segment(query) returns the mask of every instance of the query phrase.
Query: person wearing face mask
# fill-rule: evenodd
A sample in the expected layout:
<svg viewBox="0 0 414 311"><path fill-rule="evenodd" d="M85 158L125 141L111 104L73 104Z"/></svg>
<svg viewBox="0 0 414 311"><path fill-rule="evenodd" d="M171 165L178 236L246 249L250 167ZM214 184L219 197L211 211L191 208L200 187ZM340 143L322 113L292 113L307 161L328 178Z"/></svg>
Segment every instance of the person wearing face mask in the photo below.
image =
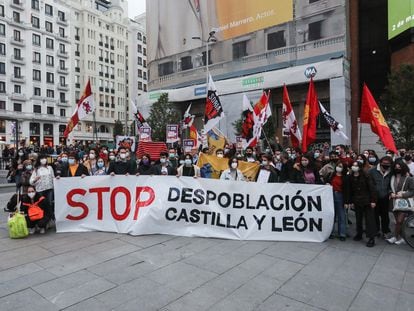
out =
<svg viewBox="0 0 414 311"><path fill-rule="evenodd" d="M89 173L86 167L82 164L78 162L78 154L74 152L68 154L68 159L66 167L62 167L62 171L60 176L58 177L84 177L89 175Z"/></svg>
<svg viewBox="0 0 414 311"><path fill-rule="evenodd" d="M108 172L111 176L118 175L135 175L137 172L137 168L136 161L131 159L128 159L128 153L129 153L125 147L120 147L118 150L118 161L111 161L109 165Z"/></svg>
<svg viewBox="0 0 414 311"><path fill-rule="evenodd" d="M256 162L256 158L253 154L253 148L249 147L248 146L245 150L244 159L244 161L252 163L252 162Z"/></svg>
<svg viewBox="0 0 414 311"><path fill-rule="evenodd" d="M53 187L54 187L53 182L55 176L53 168L47 163L47 155L40 155L38 158L31 176L30 179L30 184L36 187L36 192L45 197L48 202L49 206L53 206L53 194L54 196Z"/></svg>
<svg viewBox="0 0 414 311"><path fill-rule="evenodd" d="M314 149L314 155L313 153L314 159L314 164L315 168L319 171L322 169L323 165L323 155L320 149L316 149L315 151Z"/></svg>
<svg viewBox="0 0 414 311"><path fill-rule="evenodd" d="M223 171L220 176L220 180L225 180L240 181L244 181L245 179L242 172L238 169L238 162L239 162L237 158L233 157L234 158L229 159L228 164L229 168Z"/></svg>
<svg viewBox="0 0 414 311"><path fill-rule="evenodd" d="M141 175L152 175L154 174L153 169L153 167L151 163L151 158L149 154L144 154L142 157L138 167L138 174Z"/></svg>
<svg viewBox="0 0 414 311"><path fill-rule="evenodd" d="M290 182L293 178L293 167L294 163L287 152L282 152L280 156L280 159L281 167L279 171L279 181L282 182Z"/></svg>
<svg viewBox="0 0 414 311"><path fill-rule="evenodd" d="M222 149L218 149L215 151L215 155L219 158L223 158L224 156L224 150Z"/></svg>
<svg viewBox="0 0 414 311"><path fill-rule="evenodd" d="M108 162L110 163L116 161L116 156L114 152L112 150L110 153L109 151Z"/></svg>
<svg viewBox="0 0 414 311"><path fill-rule="evenodd" d="M365 220L366 229L365 230L368 241L366 244L367 247L371 247L375 246L375 237L377 233L375 219L375 208L377 199L375 186L373 181L371 175L363 173L362 165L355 161L352 164L350 174L346 176L344 187L344 205L346 209L354 207L356 216L356 234L353 240L358 241L362 240L363 226L363 221Z"/></svg>
<svg viewBox="0 0 414 311"><path fill-rule="evenodd" d="M102 176L106 175L107 168L105 164L105 160L102 158L98 158L96 162L96 168L92 171L94 171L93 176Z"/></svg>
<svg viewBox="0 0 414 311"><path fill-rule="evenodd" d="M384 238L390 238L390 232L389 205L389 191L392 172L391 173L392 159L386 155L385 157L381 158L379 162L376 166L371 168L367 173L372 177L375 186L377 199L375 211L376 226L378 235Z"/></svg>
<svg viewBox="0 0 414 311"><path fill-rule="evenodd" d="M320 176L318 171L315 167L313 163L313 156L310 152L310 154L302 155L301 160L300 158L300 163L295 163L291 182L296 183L317 184L321 184Z"/></svg>
<svg viewBox="0 0 414 311"><path fill-rule="evenodd" d="M338 235L340 241L346 241L346 215L344 205L344 199L343 190L345 182L345 178L347 169L345 165L340 162L335 168L335 172L330 178L328 182L332 187L333 191L334 204L335 214L335 219L338 227L337 231ZM331 237L334 237L335 226L333 227Z"/></svg>
<svg viewBox="0 0 414 311"><path fill-rule="evenodd" d="M367 158L368 162L368 163L370 167L371 168L376 167L378 163L378 157L375 151L374 150L370 150L368 151L369 153Z"/></svg>
<svg viewBox="0 0 414 311"><path fill-rule="evenodd" d="M335 169L338 163L340 163L338 153L337 155L336 151L331 151L329 154L329 162L322 167L319 171L320 176L322 181L326 184L335 173Z"/></svg>
<svg viewBox="0 0 414 311"><path fill-rule="evenodd" d="M407 165L409 169L410 175L413 176L414 176L414 163L412 159L412 154L410 153L405 153L404 157L404 161Z"/></svg>
<svg viewBox="0 0 414 311"><path fill-rule="evenodd" d="M272 164L273 164L272 160L272 156L269 154L262 154L261 157L261 164L260 169L256 176L256 179L255 179L257 183L275 183L280 181L280 177L278 172Z"/></svg>
<svg viewBox="0 0 414 311"><path fill-rule="evenodd" d="M86 160L83 161L83 165L88 169L89 175L93 176L94 174L95 176L95 172L97 169L97 160L96 151L93 149L92 148L89 152L89 154L86 159Z"/></svg>
<svg viewBox="0 0 414 311"><path fill-rule="evenodd" d="M23 195L27 193L27 190L30 185L30 179L32 175L33 171L33 165L31 160L25 160L23 163L23 171L21 175L20 185L20 193Z"/></svg>
<svg viewBox="0 0 414 311"><path fill-rule="evenodd" d="M401 160L403 159L399 159L394 162L393 172L390 183L390 190L391 208L393 208L395 200L399 198L410 198L414 197L414 178L409 175L409 169L407 165ZM402 227L405 220L412 212L398 211L393 211L396 223L394 231L394 236L387 239L387 243L400 245L406 243L402 236Z"/></svg>
<svg viewBox="0 0 414 311"><path fill-rule="evenodd" d="M40 231L40 234L45 234L47 225L52 216L51 212L51 208L49 204L47 199L35 190L35 187L29 186L27 190L27 194L22 197L21 211L26 215L26 220L29 231L30 234L34 234L36 231ZM35 206L39 208L43 211L43 217L39 219L35 220L31 219L28 215L29 209Z"/></svg>
<svg viewBox="0 0 414 311"><path fill-rule="evenodd" d="M175 148L170 148L168 152L168 160L173 168L177 168L179 163L178 157Z"/></svg>
<svg viewBox="0 0 414 311"><path fill-rule="evenodd" d="M173 176L177 175L177 170L170 165L168 161L168 153L166 152L161 152L160 155L160 159L159 164L155 165L154 168L154 175L173 175Z"/></svg>
<svg viewBox="0 0 414 311"><path fill-rule="evenodd" d="M196 177L200 177L200 169L197 165L193 164L193 159L192 155L188 153L184 157L184 163L177 168L177 177L184 176L188 176L198 178Z"/></svg>

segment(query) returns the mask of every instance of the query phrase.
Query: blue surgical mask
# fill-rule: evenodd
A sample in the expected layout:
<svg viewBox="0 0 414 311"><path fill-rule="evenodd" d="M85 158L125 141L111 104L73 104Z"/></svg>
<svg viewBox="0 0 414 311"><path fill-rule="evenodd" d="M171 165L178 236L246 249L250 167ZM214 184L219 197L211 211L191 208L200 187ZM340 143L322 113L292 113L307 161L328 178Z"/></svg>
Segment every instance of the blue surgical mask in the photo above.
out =
<svg viewBox="0 0 414 311"><path fill-rule="evenodd" d="M75 159L68 159L68 164L70 165L74 165L75 163Z"/></svg>
<svg viewBox="0 0 414 311"><path fill-rule="evenodd" d="M26 170L32 170L32 165L27 165L26 168Z"/></svg>
<svg viewBox="0 0 414 311"><path fill-rule="evenodd" d="M103 168L104 167L104 163L102 162L98 162L97 164L98 168Z"/></svg>

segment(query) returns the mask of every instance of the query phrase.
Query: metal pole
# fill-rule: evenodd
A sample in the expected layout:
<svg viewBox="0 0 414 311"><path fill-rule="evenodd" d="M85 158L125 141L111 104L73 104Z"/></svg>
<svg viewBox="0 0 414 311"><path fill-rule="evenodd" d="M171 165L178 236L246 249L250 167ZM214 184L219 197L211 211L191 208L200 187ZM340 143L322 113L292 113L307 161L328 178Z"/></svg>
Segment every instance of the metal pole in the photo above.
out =
<svg viewBox="0 0 414 311"><path fill-rule="evenodd" d="M210 37L209 37L206 42L206 77L206 91L208 94L209 80L209 45Z"/></svg>

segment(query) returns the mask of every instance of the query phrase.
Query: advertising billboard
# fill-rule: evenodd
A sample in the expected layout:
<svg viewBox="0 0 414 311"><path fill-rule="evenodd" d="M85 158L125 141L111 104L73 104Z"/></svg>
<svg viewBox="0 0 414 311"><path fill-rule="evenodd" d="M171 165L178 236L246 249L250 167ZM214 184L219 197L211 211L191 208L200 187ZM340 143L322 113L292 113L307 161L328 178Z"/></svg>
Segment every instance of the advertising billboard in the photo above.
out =
<svg viewBox="0 0 414 311"><path fill-rule="evenodd" d="M215 31L215 37L219 40L225 40L237 37L249 33L293 20L293 0L276 1L271 0L175 0L152 0L147 2L148 61L151 61L203 46L203 41L207 40L210 32ZM192 39L195 37L201 38L202 40Z"/></svg>
<svg viewBox="0 0 414 311"><path fill-rule="evenodd" d="M391 39L395 37L406 30L414 26L414 0L388 0L388 39Z"/></svg>

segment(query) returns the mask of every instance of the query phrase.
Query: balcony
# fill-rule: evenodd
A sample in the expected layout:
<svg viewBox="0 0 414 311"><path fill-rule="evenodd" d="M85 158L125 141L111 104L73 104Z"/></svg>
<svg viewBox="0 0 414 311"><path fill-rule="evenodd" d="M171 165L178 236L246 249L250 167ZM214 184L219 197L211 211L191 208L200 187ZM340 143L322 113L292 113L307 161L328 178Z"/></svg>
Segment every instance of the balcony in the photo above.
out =
<svg viewBox="0 0 414 311"><path fill-rule="evenodd" d="M68 105L68 100L64 99L66 100L59 100L57 103L58 106L67 107Z"/></svg>
<svg viewBox="0 0 414 311"><path fill-rule="evenodd" d="M68 84L63 84L59 83L57 86L57 89L63 91L69 91L69 89Z"/></svg>
<svg viewBox="0 0 414 311"><path fill-rule="evenodd" d="M69 72L68 73L68 68L66 68L58 67L57 70L58 73L64 74L68 74Z"/></svg>
<svg viewBox="0 0 414 311"><path fill-rule="evenodd" d="M57 56L64 58L68 58L69 57L68 52L59 50L57 52Z"/></svg>
<svg viewBox="0 0 414 311"><path fill-rule="evenodd" d="M10 97L11 100L16 101L26 101L26 97L25 94L17 93L12 93Z"/></svg>
<svg viewBox="0 0 414 311"><path fill-rule="evenodd" d="M11 59L11 62L17 64L24 65L25 63L24 58L20 57L16 57L14 55Z"/></svg>
<svg viewBox="0 0 414 311"><path fill-rule="evenodd" d="M23 76L18 76L12 75L11 77L11 81L14 82L21 83L25 83L25 77Z"/></svg>
<svg viewBox="0 0 414 311"><path fill-rule="evenodd" d="M24 40L23 40L20 38L11 37L10 42L15 45L23 47L25 46L25 44Z"/></svg>
<svg viewBox="0 0 414 311"><path fill-rule="evenodd" d="M10 2L10 6L15 9L23 11L24 9L23 4L22 2L17 0L14 0Z"/></svg>
<svg viewBox="0 0 414 311"><path fill-rule="evenodd" d="M65 26L69 26L68 25L67 19L63 19L59 17L57 19L57 24Z"/></svg>

